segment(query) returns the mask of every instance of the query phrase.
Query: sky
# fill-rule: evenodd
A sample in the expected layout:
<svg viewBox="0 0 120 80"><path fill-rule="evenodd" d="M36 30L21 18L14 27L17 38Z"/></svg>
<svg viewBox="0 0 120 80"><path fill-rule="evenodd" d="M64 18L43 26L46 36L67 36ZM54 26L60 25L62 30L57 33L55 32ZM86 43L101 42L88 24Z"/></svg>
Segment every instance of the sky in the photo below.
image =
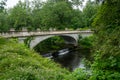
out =
<svg viewBox="0 0 120 80"><path fill-rule="evenodd" d="M7 0L7 6L5 7L10 8L11 8L17 4L19 0ZM25 0L20 0L23 1ZM28 0L30 1L32 0Z"/></svg>
<svg viewBox="0 0 120 80"><path fill-rule="evenodd" d="M6 8L11 8L17 4L19 0L7 0L7 4ZM20 1L24 1L26 0L22 0ZM33 0L28 0L31 1ZM87 0L84 1L86 2ZM84 4L85 4L85 3L84 2Z"/></svg>

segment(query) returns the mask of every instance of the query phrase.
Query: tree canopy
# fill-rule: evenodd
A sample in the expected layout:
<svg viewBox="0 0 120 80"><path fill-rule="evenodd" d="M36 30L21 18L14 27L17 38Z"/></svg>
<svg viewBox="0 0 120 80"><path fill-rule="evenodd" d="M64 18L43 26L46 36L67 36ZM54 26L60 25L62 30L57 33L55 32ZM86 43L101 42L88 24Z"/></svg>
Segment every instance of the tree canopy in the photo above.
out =
<svg viewBox="0 0 120 80"><path fill-rule="evenodd" d="M1 19L5 19L1 21L0 28L1 30L5 30L5 31L10 29L11 28L15 28L16 30L20 30L24 27L25 27L30 30L34 30L38 28L40 28L42 30L48 30L50 28L55 28L59 30L64 30L66 28L75 29L79 28L83 28L91 26L90 23L92 23L92 19L95 15L97 11L97 5L94 4L96 3L89 1L88 3L84 8L82 12L79 8L75 9L74 6L76 6L78 7L82 5L82 0L71 0L73 1L65 0L48 0L45 2L40 1L42 0L35 0L26 5L26 2L23 2L19 1L17 5L12 8L8 10L7 10L6 14L2 12L2 14L0 14L5 16ZM4 4L3 4L0 6L4 7L5 3L6 2L4 0ZM1 8L3 9L5 8ZM5 22L2 22L3 21Z"/></svg>
<svg viewBox="0 0 120 80"><path fill-rule="evenodd" d="M120 8L120 0L105 0L100 9L95 19L94 20L93 24L95 31L96 36L95 51L95 60L93 64L92 63L93 75L91 78L91 80L119 80L120 78L120 63L119 65L120 59L120 36L119 38L120 32L120 16L119 12Z"/></svg>

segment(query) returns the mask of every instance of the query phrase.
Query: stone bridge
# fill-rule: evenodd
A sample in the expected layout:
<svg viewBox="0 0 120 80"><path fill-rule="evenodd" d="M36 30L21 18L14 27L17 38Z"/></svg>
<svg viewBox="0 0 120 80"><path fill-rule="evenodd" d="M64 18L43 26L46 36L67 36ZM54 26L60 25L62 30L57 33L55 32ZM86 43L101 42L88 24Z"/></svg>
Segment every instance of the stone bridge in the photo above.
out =
<svg viewBox="0 0 120 80"><path fill-rule="evenodd" d="M62 37L65 41L67 44L72 44L77 45L77 40L78 42L79 35L83 37L91 36L93 33L91 30L87 30L83 31L45 31L47 32L43 31L29 31L31 32L25 31L13 31L5 32L1 32L0 35L1 36L5 38L18 38L19 42L24 43L24 40L29 37L33 37L33 38L30 43L30 48L33 48L42 41L51 37L58 36Z"/></svg>

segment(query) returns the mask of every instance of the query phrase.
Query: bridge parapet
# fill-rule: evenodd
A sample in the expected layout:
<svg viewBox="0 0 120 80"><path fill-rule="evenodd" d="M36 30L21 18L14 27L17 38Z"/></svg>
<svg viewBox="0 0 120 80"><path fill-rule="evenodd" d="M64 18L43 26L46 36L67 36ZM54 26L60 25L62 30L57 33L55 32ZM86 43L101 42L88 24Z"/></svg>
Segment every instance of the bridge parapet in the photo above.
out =
<svg viewBox="0 0 120 80"><path fill-rule="evenodd" d="M92 34L93 32L94 31L86 30L84 31L45 31L47 32L43 31L29 31L31 32L25 31L14 31L2 32L1 31L0 36L7 38L14 37L21 37L34 36L38 36L49 35L53 35L66 34Z"/></svg>

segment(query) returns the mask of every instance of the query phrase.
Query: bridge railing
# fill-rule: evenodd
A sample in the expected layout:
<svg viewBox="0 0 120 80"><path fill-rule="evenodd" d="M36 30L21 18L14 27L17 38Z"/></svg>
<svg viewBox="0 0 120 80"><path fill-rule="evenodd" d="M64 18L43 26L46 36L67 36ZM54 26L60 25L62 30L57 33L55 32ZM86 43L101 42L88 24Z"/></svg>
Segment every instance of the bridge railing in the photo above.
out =
<svg viewBox="0 0 120 80"><path fill-rule="evenodd" d="M91 33L91 30L87 30L81 31L77 30L71 31L67 30L63 31L55 31L57 30L51 31L52 30L46 31L42 31L38 30L34 31L29 31L26 29L22 29L22 31L15 31L14 29L10 29L10 31L8 31L0 32L0 36L7 37L7 38L12 37L18 37L31 36L35 36L39 35L37 36L41 35L45 35L58 34L67 34L71 33L69 34L76 33Z"/></svg>
<svg viewBox="0 0 120 80"><path fill-rule="evenodd" d="M35 30L28 30L28 29L23 27L21 30L16 30L13 28L9 29L11 30L5 31L0 31L0 33L4 33L8 32L6 33L11 32L41 32L39 31L43 32L46 31L44 32L48 31L46 32L51 31L73 31L77 30L75 31L86 30L90 30L88 29L78 28L76 29L66 28L63 30L58 30L55 28L50 28L47 30L42 30L39 28L38 28Z"/></svg>

